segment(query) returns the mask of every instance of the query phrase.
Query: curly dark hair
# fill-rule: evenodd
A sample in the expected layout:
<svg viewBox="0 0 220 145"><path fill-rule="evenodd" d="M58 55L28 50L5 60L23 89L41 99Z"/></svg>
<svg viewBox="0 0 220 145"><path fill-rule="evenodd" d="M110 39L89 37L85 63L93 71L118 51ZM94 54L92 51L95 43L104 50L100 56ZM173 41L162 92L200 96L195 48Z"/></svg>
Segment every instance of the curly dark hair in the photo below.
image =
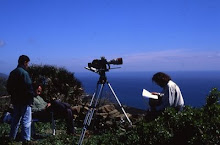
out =
<svg viewBox="0 0 220 145"><path fill-rule="evenodd" d="M171 77L167 74L162 72L157 72L159 73L154 74L152 78L152 82L153 81L157 83L159 82L163 84L167 84L169 81L170 79L171 81Z"/></svg>

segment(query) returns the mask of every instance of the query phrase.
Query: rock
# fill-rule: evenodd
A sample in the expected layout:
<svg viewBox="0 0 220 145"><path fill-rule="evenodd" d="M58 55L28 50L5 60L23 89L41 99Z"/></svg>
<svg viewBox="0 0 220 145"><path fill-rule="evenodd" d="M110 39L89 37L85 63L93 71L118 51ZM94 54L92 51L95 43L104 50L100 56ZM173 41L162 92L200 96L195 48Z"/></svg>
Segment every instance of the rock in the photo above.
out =
<svg viewBox="0 0 220 145"><path fill-rule="evenodd" d="M75 114L79 114L81 110L82 106L80 104L79 106L75 106L71 108L74 115Z"/></svg>
<svg viewBox="0 0 220 145"><path fill-rule="evenodd" d="M84 109L86 112L85 113L89 110L89 109L90 108L85 106Z"/></svg>
<svg viewBox="0 0 220 145"><path fill-rule="evenodd" d="M108 113L96 113L97 116L100 116L105 119L106 117L107 119Z"/></svg>
<svg viewBox="0 0 220 145"><path fill-rule="evenodd" d="M115 108L113 111L109 112L109 117L113 119L121 113L117 110Z"/></svg>
<svg viewBox="0 0 220 145"><path fill-rule="evenodd" d="M112 110L114 111L109 112L109 115L111 115L115 114L119 112L117 109Z"/></svg>
<svg viewBox="0 0 220 145"><path fill-rule="evenodd" d="M114 119L119 120L127 120L126 116L124 114L120 114L114 117L116 118ZM132 115L128 113L126 113L129 119L133 118L132 117Z"/></svg>
<svg viewBox="0 0 220 145"><path fill-rule="evenodd" d="M114 110L115 109L114 105L105 105L101 107L97 110L99 111L97 112L108 113Z"/></svg>
<svg viewBox="0 0 220 145"><path fill-rule="evenodd" d="M111 126L113 125L113 122L111 121L106 121L106 125Z"/></svg>

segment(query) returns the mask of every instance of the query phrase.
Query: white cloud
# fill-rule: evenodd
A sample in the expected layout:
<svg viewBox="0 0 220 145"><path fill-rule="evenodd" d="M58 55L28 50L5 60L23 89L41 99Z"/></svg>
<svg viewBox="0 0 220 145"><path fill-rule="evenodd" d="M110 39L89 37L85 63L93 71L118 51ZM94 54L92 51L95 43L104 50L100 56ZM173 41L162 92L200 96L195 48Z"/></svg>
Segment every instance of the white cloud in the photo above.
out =
<svg viewBox="0 0 220 145"><path fill-rule="evenodd" d="M6 45L5 41L1 40L0 41L0 47L2 47Z"/></svg>
<svg viewBox="0 0 220 145"><path fill-rule="evenodd" d="M172 50L154 51L139 53L120 55L109 55L105 56L107 60L111 60L120 56L123 58L123 64L119 66L111 65L112 68L116 67L120 67L122 68L113 71L171 71L180 70L184 71L191 70L220 70L219 66L220 64L220 52L206 51L198 51L196 52L188 49L175 49L177 50ZM64 67L73 72L88 72L84 67L85 67L91 62L95 59L100 59L100 56L82 56L84 57L77 56L79 57L65 58L46 58L38 60L33 59L33 62L37 63L52 64L50 65L56 64L57 66Z"/></svg>
<svg viewBox="0 0 220 145"><path fill-rule="evenodd" d="M211 51L200 51L198 52L190 50L184 49L178 49L174 50L153 51L146 53L147 52L142 53L127 55L124 56L124 64L127 68L127 70L152 71L150 70L215 70L218 68L220 71L220 67L215 67L220 65L220 56L218 51L218 53Z"/></svg>

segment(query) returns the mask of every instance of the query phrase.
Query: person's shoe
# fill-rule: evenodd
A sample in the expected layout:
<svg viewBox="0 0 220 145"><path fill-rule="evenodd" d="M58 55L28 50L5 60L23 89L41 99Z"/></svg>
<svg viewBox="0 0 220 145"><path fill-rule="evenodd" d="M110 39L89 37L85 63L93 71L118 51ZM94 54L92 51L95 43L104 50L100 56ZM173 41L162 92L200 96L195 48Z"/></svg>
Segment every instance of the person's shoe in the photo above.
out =
<svg viewBox="0 0 220 145"><path fill-rule="evenodd" d="M12 118L11 113L10 113L6 111L5 113L4 111L0 119L1 123L9 123L10 124Z"/></svg>

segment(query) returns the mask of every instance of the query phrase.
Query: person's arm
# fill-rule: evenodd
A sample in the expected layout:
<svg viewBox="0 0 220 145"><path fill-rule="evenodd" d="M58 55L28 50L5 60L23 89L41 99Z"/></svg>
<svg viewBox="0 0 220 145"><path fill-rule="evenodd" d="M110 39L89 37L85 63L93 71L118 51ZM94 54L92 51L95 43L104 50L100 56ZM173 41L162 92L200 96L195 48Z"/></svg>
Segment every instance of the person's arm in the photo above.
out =
<svg viewBox="0 0 220 145"><path fill-rule="evenodd" d="M167 85L162 91L161 93L157 93L159 99L157 100L161 100L157 102L159 102L156 107L157 112L158 111L162 111L163 110L168 106L169 106L169 88Z"/></svg>
<svg viewBox="0 0 220 145"><path fill-rule="evenodd" d="M25 71L24 76L24 83L26 86L26 90L29 97L33 98L35 95L32 84L32 81L27 71L26 73Z"/></svg>
<svg viewBox="0 0 220 145"><path fill-rule="evenodd" d="M45 109L46 109L46 108L48 104L48 103L43 100L44 99L39 96L35 97L34 98L34 103L33 101L32 111L34 112L41 111Z"/></svg>
<svg viewBox="0 0 220 145"><path fill-rule="evenodd" d="M15 81L14 77L15 78L13 74L13 72L11 72L7 81L7 86L6 84L7 91L11 96L14 92L15 93L14 87L15 83L14 79Z"/></svg>
<svg viewBox="0 0 220 145"><path fill-rule="evenodd" d="M32 106L32 112L34 112L41 111L41 110L38 106L35 100L35 98Z"/></svg>
<svg viewBox="0 0 220 145"><path fill-rule="evenodd" d="M157 106L161 105L162 96L164 95L164 94L156 92L150 92L154 95L157 95L158 97L158 99L149 99L149 104L151 108L152 111L155 111Z"/></svg>

